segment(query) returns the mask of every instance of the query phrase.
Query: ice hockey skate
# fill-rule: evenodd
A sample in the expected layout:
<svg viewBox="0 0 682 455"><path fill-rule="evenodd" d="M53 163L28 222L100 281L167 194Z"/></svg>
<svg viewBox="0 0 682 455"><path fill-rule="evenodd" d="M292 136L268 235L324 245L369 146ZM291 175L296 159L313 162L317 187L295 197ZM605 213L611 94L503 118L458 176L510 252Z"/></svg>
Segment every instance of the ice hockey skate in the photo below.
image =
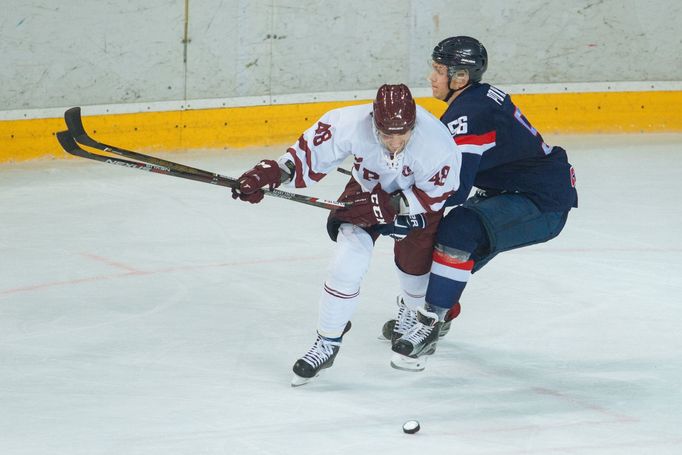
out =
<svg viewBox="0 0 682 455"><path fill-rule="evenodd" d="M321 370L331 367L340 349L341 343L341 339L335 340L331 340L318 334L317 338L314 344L305 355L297 360L293 367L294 375L291 382L291 387L296 387L304 385L320 374ZM350 320L346 325L341 338L350 330L351 326Z"/></svg>
<svg viewBox="0 0 682 455"><path fill-rule="evenodd" d="M394 342L394 340L392 337L397 320L395 318L390 320L386 321L382 328L382 333L379 339L381 340ZM450 330L451 324L452 321L445 321L442 325L439 334L441 338L447 334Z"/></svg>
<svg viewBox="0 0 682 455"><path fill-rule="evenodd" d="M426 363L426 356L435 353L441 327L442 323L439 319L437 314L430 312L421 306L417 311L417 322L393 344L392 349L394 353L391 363L392 368L408 371L423 371Z"/></svg>
<svg viewBox="0 0 682 455"><path fill-rule="evenodd" d="M397 318L387 321L382 328L382 336L380 339L391 341L392 345L417 322L416 310L414 310L405 304L402 298L399 295L396 300L396 303L398 307L398 313Z"/></svg>
<svg viewBox="0 0 682 455"><path fill-rule="evenodd" d="M396 330L397 321L400 320L403 315L403 310L401 307L401 302L398 301L399 310L397 319L391 319L385 322L382 328L382 333L379 339L386 341L391 341L393 345L396 340L410 328L416 321L416 311L411 311L410 319L405 327L400 327ZM450 330L452 320L459 314L459 302L447 314L445 320L440 327L439 337L445 336ZM403 303L402 305L406 307Z"/></svg>

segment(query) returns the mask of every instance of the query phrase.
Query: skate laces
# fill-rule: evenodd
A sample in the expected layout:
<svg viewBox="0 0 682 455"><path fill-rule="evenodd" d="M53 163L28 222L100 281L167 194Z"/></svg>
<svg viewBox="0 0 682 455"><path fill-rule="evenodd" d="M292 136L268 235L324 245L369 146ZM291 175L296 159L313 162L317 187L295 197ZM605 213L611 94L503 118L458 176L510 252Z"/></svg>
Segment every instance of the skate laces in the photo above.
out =
<svg viewBox="0 0 682 455"><path fill-rule="evenodd" d="M417 312L409 307L399 298L398 303L399 309L394 331L402 335L409 331L417 322Z"/></svg>
<svg viewBox="0 0 682 455"><path fill-rule="evenodd" d="M410 343L414 346L416 346L423 342L431 333L435 325L434 320L430 318L431 324L429 325L422 323L416 316L416 311L415 314L415 324L400 338Z"/></svg>
<svg viewBox="0 0 682 455"><path fill-rule="evenodd" d="M334 354L334 348L340 346L341 343L328 340L319 335L314 345L310 349L302 358L305 361L313 367L317 367L322 364Z"/></svg>

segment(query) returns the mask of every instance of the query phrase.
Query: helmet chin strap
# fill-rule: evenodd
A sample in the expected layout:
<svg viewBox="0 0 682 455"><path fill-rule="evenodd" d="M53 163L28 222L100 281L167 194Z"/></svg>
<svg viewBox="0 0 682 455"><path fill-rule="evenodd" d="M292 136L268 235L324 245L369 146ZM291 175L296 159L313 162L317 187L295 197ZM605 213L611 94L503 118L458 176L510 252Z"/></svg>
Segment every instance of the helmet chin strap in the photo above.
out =
<svg viewBox="0 0 682 455"><path fill-rule="evenodd" d="M465 85L457 89L454 89L450 88L450 89L444 100L447 104L448 103L450 99L454 94L463 90L470 86L472 82L470 79ZM449 80L449 86L451 82L451 77Z"/></svg>

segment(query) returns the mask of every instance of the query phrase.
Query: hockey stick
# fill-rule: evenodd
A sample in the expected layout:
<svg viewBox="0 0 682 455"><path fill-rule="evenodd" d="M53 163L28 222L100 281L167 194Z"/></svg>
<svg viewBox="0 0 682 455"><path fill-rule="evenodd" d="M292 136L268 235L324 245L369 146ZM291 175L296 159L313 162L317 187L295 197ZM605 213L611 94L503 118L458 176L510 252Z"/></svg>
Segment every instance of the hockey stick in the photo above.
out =
<svg viewBox="0 0 682 455"><path fill-rule="evenodd" d="M237 180L211 172L155 157L99 142L88 135L83 126L80 107L74 107L67 110L64 115L65 121L71 135L78 143L100 150L135 159L147 163L185 174L184 178L192 178L187 175L200 175L205 179L193 179L210 183L216 180L232 181L232 186L224 185L232 188L237 186ZM349 205L336 201L331 201L278 190L271 190L264 189L264 194L331 210Z"/></svg>
<svg viewBox="0 0 682 455"><path fill-rule="evenodd" d="M64 115L68 130L77 143L107 152L149 163L177 170L183 172L209 176L213 177L217 175L210 172L176 163L114 146L102 143L89 136L85 130L82 121L80 107L74 107L67 110Z"/></svg>
<svg viewBox="0 0 682 455"><path fill-rule="evenodd" d="M236 179L209 172L142 154L136 152L126 151L136 157L144 158L150 161L141 163L133 161L91 153L79 147L74 138L69 131L62 131L57 133L57 138L61 146L66 152L75 156L115 165L137 169L144 171L161 174L232 188L237 187L238 183ZM340 202L327 200L276 190L265 190L265 194L309 205L332 210L347 205Z"/></svg>
<svg viewBox="0 0 682 455"><path fill-rule="evenodd" d="M171 167L184 172L208 174L215 175L211 173L177 163L175 163L135 152L99 142L87 134L83 125L80 107L74 107L67 110L64 115L68 130L78 143L104 151L162 166ZM338 167L337 171L345 175L352 175L351 171Z"/></svg>

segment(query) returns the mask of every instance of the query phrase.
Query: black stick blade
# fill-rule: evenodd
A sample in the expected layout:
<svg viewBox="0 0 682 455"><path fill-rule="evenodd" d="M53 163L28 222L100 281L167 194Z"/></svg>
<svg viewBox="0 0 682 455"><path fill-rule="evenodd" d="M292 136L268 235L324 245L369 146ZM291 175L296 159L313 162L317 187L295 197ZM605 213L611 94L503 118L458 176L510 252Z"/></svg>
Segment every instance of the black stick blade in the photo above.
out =
<svg viewBox="0 0 682 455"><path fill-rule="evenodd" d="M83 125L81 115L81 107L73 107L64 112L64 117L67 127L69 131L73 137L78 138L79 136L86 135Z"/></svg>
<svg viewBox="0 0 682 455"><path fill-rule="evenodd" d="M61 131L56 133L56 136L58 141L62 147L66 152L71 154L75 154L80 148L75 141L71 135L69 131Z"/></svg>

